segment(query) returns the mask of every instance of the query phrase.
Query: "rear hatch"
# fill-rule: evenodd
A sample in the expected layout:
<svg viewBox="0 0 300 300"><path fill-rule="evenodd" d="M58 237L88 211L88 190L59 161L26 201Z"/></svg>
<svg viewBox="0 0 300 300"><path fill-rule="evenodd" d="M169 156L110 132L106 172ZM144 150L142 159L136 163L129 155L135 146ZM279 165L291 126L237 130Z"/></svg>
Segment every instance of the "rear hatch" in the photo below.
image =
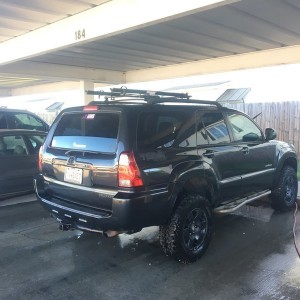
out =
<svg viewBox="0 0 300 300"><path fill-rule="evenodd" d="M120 111L96 111L98 110L88 111L83 110L75 112L63 114L56 127L52 132L51 140L47 140L47 145L43 157L43 173L46 184L46 193L52 197L65 201L95 208L107 210L111 210L112 198L117 192L118 180L118 159L117 155L118 139L120 123Z"/></svg>

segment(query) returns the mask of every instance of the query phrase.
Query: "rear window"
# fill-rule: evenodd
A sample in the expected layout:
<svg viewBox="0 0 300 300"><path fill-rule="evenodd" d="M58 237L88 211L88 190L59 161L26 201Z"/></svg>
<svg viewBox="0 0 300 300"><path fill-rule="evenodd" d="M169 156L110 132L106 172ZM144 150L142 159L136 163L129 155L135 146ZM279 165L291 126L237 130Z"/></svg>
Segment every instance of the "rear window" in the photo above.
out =
<svg viewBox="0 0 300 300"><path fill-rule="evenodd" d="M39 130L44 131L42 130L47 130L45 127L45 126L41 120L34 116L26 113L13 113L11 114L12 118L12 122L14 123L14 127L18 129L22 129Z"/></svg>
<svg viewBox="0 0 300 300"><path fill-rule="evenodd" d="M76 114L67 114L62 117L55 131L51 145L52 147L75 150L91 151L108 153L112 153L116 151L119 122L119 114L113 113L80 113Z"/></svg>

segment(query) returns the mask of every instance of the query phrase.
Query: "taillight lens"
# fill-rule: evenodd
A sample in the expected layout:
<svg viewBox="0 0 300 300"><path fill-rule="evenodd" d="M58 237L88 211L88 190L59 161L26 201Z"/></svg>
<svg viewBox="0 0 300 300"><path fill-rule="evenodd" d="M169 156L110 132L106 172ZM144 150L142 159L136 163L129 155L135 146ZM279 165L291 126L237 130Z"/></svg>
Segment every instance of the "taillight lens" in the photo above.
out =
<svg viewBox="0 0 300 300"><path fill-rule="evenodd" d="M39 172L42 172L42 164L43 154L43 150L44 146L42 145L39 150L38 163L38 168Z"/></svg>
<svg viewBox="0 0 300 300"><path fill-rule="evenodd" d="M118 173L118 177L119 187L137 187L142 186L144 185L143 180L142 180L140 171L135 160L134 156L132 152L124 152L122 153L121 153L119 158Z"/></svg>

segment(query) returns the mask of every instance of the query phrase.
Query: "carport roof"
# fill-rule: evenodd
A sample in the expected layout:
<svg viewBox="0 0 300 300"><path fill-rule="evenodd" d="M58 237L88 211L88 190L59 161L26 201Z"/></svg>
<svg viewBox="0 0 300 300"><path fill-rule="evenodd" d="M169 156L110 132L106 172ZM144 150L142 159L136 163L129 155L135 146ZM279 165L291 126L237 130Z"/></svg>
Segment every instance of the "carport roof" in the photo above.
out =
<svg viewBox="0 0 300 300"><path fill-rule="evenodd" d="M217 1L173 0L155 1L139 0L134 1L114 0L110 1L100 0L54 0L50 1L26 0L14 0L6 1L0 0L0 84L0 88L10 88L48 82L67 80L87 80L95 82L112 84L153 80L187 76L287 63L300 62L300 4L298 0L230 0ZM78 38L78 32L85 35Z"/></svg>

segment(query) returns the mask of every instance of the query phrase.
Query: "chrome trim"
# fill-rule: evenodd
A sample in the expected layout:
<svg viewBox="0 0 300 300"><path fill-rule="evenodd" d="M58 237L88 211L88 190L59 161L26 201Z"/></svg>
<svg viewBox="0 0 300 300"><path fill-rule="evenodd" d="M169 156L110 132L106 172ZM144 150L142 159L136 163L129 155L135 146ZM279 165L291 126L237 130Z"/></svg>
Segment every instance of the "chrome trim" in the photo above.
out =
<svg viewBox="0 0 300 300"><path fill-rule="evenodd" d="M242 179L245 179L258 176L263 175L269 173L273 173L275 172L275 168L270 168L266 170L258 171L247 174L242 175Z"/></svg>
<svg viewBox="0 0 300 300"><path fill-rule="evenodd" d="M68 187L74 188L91 192L99 193L108 195L113 196L115 196L118 192L119 191L112 190L100 189L88 187L81 185L77 185L60 181L56 180L46 176L43 176L44 180L55 184L62 185Z"/></svg>
<svg viewBox="0 0 300 300"><path fill-rule="evenodd" d="M166 187L160 188L162 187L158 188L148 189L141 192L145 192L149 194L152 194L152 191L155 195L156 191L159 191L156 193L164 193L168 192L168 187ZM118 192L119 192L130 194L135 193L137 192L133 189L135 188L127 188L129 189L123 188L119 188Z"/></svg>
<svg viewBox="0 0 300 300"><path fill-rule="evenodd" d="M167 189L166 191L157 192L155 193L151 193L151 191L149 191L149 193L145 196L149 197L147 196L154 196L162 194L166 194L168 193ZM120 198L114 197L113 199L116 201L128 201L131 199L129 198ZM153 191L155 191L154 189ZM139 198L138 196L137 198Z"/></svg>
<svg viewBox="0 0 300 300"><path fill-rule="evenodd" d="M39 195L38 194L36 189L36 192L40 200L46 204L52 206L74 213L81 215L85 215L85 216L94 218L99 219L108 218L111 216L101 216L89 213L88 213L81 211L70 208L54 203L43 198Z"/></svg>
<svg viewBox="0 0 300 300"><path fill-rule="evenodd" d="M153 195L165 194L168 193L167 189L166 191L163 191L149 194L152 196Z"/></svg>
<svg viewBox="0 0 300 300"><path fill-rule="evenodd" d="M120 189L116 191L117 190L100 189L91 187L87 187L82 185L77 185L65 182L60 181L43 175L44 180L46 181L45 183L47 184L47 181L55 184L62 185L68 187L74 188L91 192L95 192L100 194L107 195L114 197L119 192L126 193L130 194L135 192L131 190ZM168 188L164 188L156 188L151 190L145 191L153 195L155 195L168 192Z"/></svg>
<svg viewBox="0 0 300 300"><path fill-rule="evenodd" d="M275 172L275 169L273 168L268 168L270 169L259 171L254 172L247 174L245 174L228 178L225 179L220 181L220 184L226 184L249 178L259 176L261 175L270 173Z"/></svg>
<svg viewBox="0 0 300 300"><path fill-rule="evenodd" d="M243 178L240 176L233 176L235 177L231 177L220 181L220 183L221 185L226 184L233 182L239 181Z"/></svg>

